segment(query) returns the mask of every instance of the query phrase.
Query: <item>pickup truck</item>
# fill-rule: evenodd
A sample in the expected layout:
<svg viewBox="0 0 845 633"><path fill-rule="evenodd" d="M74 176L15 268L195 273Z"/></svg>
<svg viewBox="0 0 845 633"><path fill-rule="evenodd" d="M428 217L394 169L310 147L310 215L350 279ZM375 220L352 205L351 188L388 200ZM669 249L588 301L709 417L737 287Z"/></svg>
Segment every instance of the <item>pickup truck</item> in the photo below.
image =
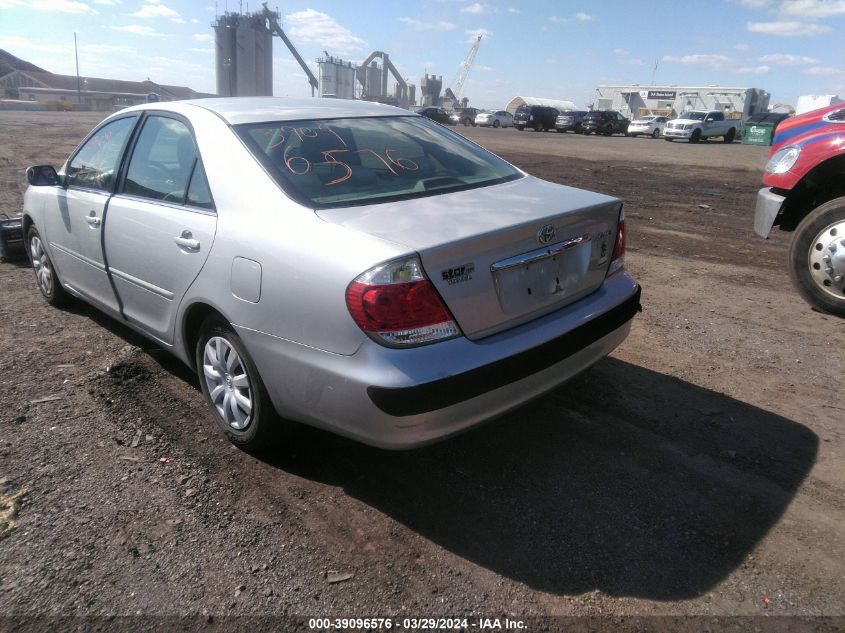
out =
<svg viewBox="0 0 845 633"><path fill-rule="evenodd" d="M741 121L732 119L726 119L723 112L716 110L711 111L691 110L683 113L677 118L669 121L663 131L664 139L670 142L677 138L686 139L691 143L696 143L702 139L712 137L723 137L724 143L732 143L736 137L741 125Z"/></svg>
<svg viewBox="0 0 845 633"><path fill-rule="evenodd" d="M793 233L789 251L788 263L793 283L799 293L809 304L818 310L845 317L845 104L836 104L783 121L777 128L763 180L766 186L758 192L754 221L754 232L766 239L774 226Z"/></svg>

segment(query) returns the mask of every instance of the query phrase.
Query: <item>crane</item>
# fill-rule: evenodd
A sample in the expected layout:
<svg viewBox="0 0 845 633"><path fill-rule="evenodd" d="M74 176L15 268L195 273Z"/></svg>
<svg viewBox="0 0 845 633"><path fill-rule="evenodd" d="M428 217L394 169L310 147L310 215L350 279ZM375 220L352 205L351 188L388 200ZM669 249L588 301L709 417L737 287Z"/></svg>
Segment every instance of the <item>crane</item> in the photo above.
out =
<svg viewBox="0 0 845 633"><path fill-rule="evenodd" d="M271 31L280 37L293 55L305 73L311 86L312 96L314 96L314 92L318 89L318 81L308 65L303 59L294 45L287 36L276 20L276 15L267 6L267 2L262 2L263 12L263 17L268 21Z"/></svg>
<svg viewBox="0 0 845 633"><path fill-rule="evenodd" d="M453 104L458 104L460 99L461 94L463 87L473 63L479 47L482 36L480 33L475 40L466 59L462 62L461 67L451 87L446 89L445 94L447 98L452 100Z"/></svg>

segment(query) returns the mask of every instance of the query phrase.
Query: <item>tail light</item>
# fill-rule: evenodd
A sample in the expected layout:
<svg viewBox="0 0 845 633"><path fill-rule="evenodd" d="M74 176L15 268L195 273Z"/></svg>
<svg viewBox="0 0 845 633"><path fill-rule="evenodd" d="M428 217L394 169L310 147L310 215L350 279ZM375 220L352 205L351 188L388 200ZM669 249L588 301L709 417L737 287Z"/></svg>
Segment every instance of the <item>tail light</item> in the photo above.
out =
<svg viewBox="0 0 845 633"><path fill-rule="evenodd" d="M375 340L388 346L401 347L425 344L458 336L460 331L433 285L426 276L417 256L380 265L365 272L350 283L346 291L346 304L352 318L361 329Z"/></svg>
<svg viewBox="0 0 845 633"><path fill-rule="evenodd" d="M624 268L624 258L626 243L626 237L624 211L620 211L620 213L615 244L611 259L611 262L607 274L608 276Z"/></svg>

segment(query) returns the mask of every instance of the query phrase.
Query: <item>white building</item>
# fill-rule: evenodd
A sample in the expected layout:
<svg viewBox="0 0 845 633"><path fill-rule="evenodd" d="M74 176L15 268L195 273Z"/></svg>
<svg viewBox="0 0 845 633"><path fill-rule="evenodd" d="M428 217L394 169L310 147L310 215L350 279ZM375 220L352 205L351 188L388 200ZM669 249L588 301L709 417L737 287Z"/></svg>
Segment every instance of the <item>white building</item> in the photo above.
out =
<svg viewBox="0 0 845 633"><path fill-rule="evenodd" d="M769 93L762 89L713 86L679 86L675 85L643 86L637 84L624 86L599 86L596 90L596 98L593 106L593 110L615 110L632 119L652 112L672 116L688 110L723 110L727 117L747 119L752 114L767 111L770 97Z"/></svg>

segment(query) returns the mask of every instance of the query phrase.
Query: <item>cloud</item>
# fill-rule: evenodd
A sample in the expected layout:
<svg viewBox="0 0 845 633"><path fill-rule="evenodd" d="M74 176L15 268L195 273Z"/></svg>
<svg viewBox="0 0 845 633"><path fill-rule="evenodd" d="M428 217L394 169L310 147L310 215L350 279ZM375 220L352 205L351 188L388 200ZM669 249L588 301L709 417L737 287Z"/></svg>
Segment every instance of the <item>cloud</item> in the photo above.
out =
<svg viewBox="0 0 845 633"><path fill-rule="evenodd" d="M762 62L781 65L786 65L793 66L797 65L818 64L819 60L815 58L806 56L798 56L790 54L776 53L761 56L757 59Z"/></svg>
<svg viewBox="0 0 845 633"><path fill-rule="evenodd" d="M612 53L615 55L621 56L628 55L629 51L625 49L619 48L615 48L617 49L613 49Z"/></svg>
<svg viewBox="0 0 845 633"><path fill-rule="evenodd" d="M782 13L788 15L799 16L805 19L822 18L845 14L845 0L784 0L781 9Z"/></svg>
<svg viewBox="0 0 845 633"><path fill-rule="evenodd" d="M786 37L808 37L831 31L832 29L827 26L797 21L777 21L773 22L747 22L747 30L750 32Z"/></svg>
<svg viewBox="0 0 845 633"><path fill-rule="evenodd" d="M582 12L577 12L570 16L549 16L548 21L555 23L567 23L576 21L579 22L595 21L595 16Z"/></svg>
<svg viewBox="0 0 845 633"><path fill-rule="evenodd" d="M729 72L737 74L763 74L770 71L770 67L765 65L755 66L742 66L734 59L728 56L719 54L692 54L694 55L676 56L663 56L663 61L707 68L724 72Z"/></svg>
<svg viewBox="0 0 845 633"><path fill-rule="evenodd" d="M481 3L475 2L475 3L468 5L464 7L459 10L463 13L476 14L480 14L487 10L487 5Z"/></svg>
<svg viewBox="0 0 845 633"><path fill-rule="evenodd" d="M94 4L110 6L113 6L119 3L120 0L93 0Z"/></svg>
<svg viewBox="0 0 845 633"><path fill-rule="evenodd" d="M734 49L741 51L746 51L750 49L751 48L749 44L745 43L739 43L734 45Z"/></svg>
<svg viewBox="0 0 845 633"><path fill-rule="evenodd" d="M130 17L134 17L147 19L161 17L179 18L179 13L163 4L154 4L148 3L143 5L138 11L130 14Z"/></svg>
<svg viewBox="0 0 845 633"><path fill-rule="evenodd" d="M206 48L192 48L194 47L187 49L192 52L203 53L210 53L214 52L214 49L210 47Z"/></svg>
<svg viewBox="0 0 845 633"><path fill-rule="evenodd" d="M86 3L74 0L0 0L0 9L19 8L31 9L37 11L96 15L100 13Z"/></svg>
<svg viewBox="0 0 845 633"><path fill-rule="evenodd" d="M206 33L197 33L192 36L192 40L203 42L209 42L213 41L214 37L210 34Z"/></svg>
<svg viewBox="0 0 845 633"><path fill-rule="evenodd" d="M310 8L305 10L286 15L285 20L288 25L288 30L294 41L298 38L305 41L315 42L327 49L331 48L340 53L359 50L366 46L366 42L353 34L346 28L340 25L328 14Z"/></svg>
<svg viewBox="0 0 845 633"><path fill-rule="evenodd" d="M486 38L490 38L493 34L492 32L484 28L479 28L477 29L470 29L463 31L469 36L466 41L469 43L474 43L479 36Z"/></svg>
<svg viewBox="0 0 845 633"><path fill-rule="evenodd" d="M163 37L163 34L157 32L154 28L147 26L132 24L134 25L116 26L110 27L114 30L149 37Z"/></svg>
<svg viewBox="0 0 845 633"><path fill-rule="evenodd" d="M446 31L453 30L456 26L455 24L445 21L429 22L425 22L409 17L399 17L399 21L408 25L418 31L439 30Z"/></svg>
<svg viewBox="0 0 845 633"><path fill-rule="evenodd" d="M845 71L836 68L823 66L815 66L805 70L805 74L816 76L840 76L845 75Z"/></svg>
<svg viewBox="0 0 845 633"><path fill-rule="evenodd" d="M509 7L507 10L509 13L516 14L520 13L520 10L516 8L512 7Z"/></svg>

